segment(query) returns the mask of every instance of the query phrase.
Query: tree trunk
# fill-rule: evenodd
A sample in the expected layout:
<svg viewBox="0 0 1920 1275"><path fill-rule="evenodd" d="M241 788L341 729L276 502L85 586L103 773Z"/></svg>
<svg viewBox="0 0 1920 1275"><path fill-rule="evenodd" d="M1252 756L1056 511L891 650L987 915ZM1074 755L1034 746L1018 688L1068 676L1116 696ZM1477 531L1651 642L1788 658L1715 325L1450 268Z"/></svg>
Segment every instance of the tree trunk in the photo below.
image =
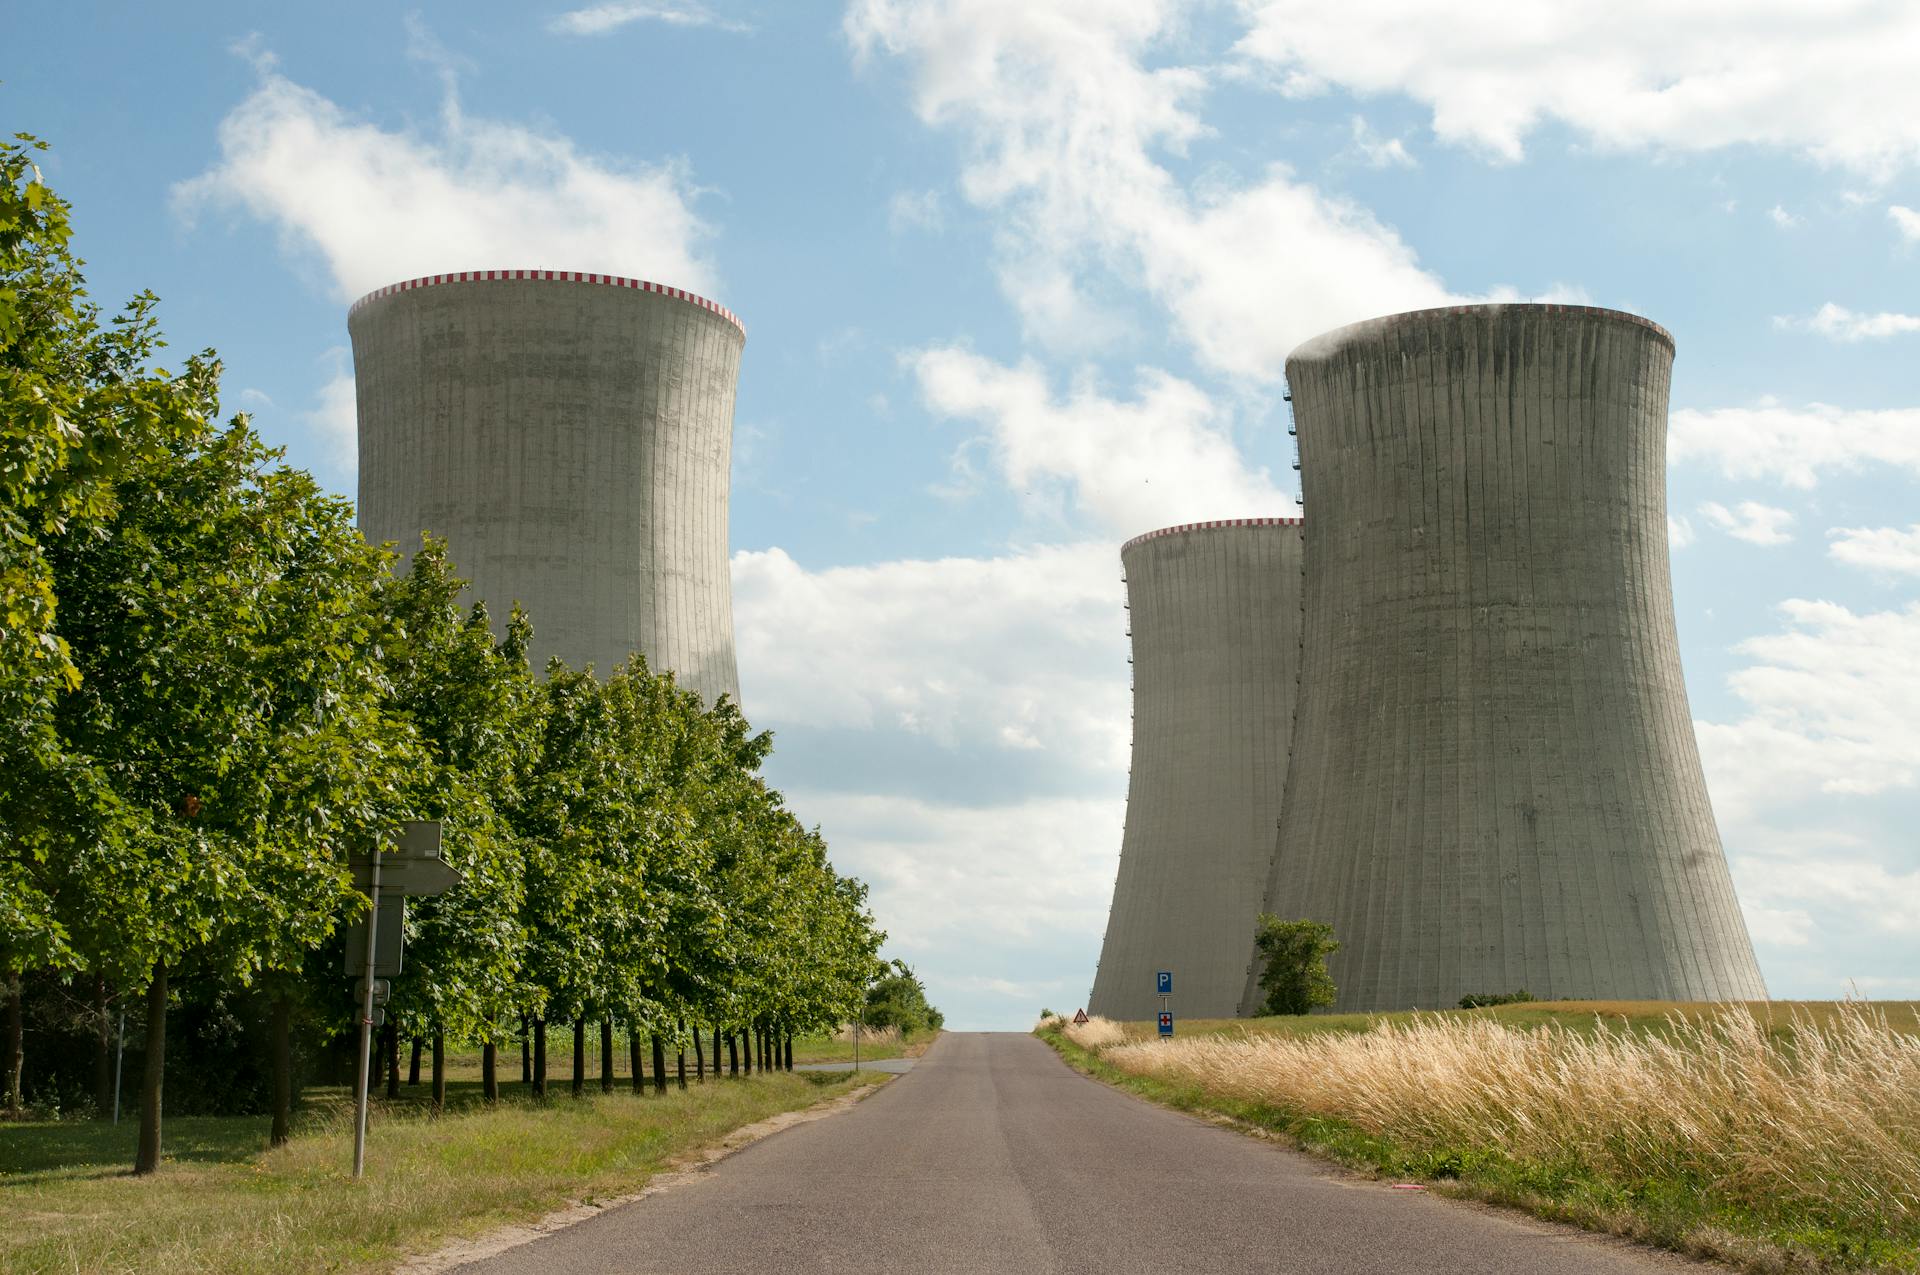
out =
<svg viewBox="0 0 1920 1275"><path fill-rule="evenodd" d="M687 1088L687 1078L686 1055L684 1047L680 1047L676 1054L676 1069L677 1087L683 1090Z"/></svg>
<svg viewBox="0 0 1920 1275"><path fill-rule="evenodd" d="M721 1032L717 1024L711 1032L713 1059L712 1071L717 1079L721 1073Z"/></svg>
<svg viewBox="0 0 1920 1275"><path fill-rule="evenodd" d="M611 1019L603 1018L600 1024L600 1069L601 1089L603 1093L611 1093L614 1087L613 1025Z"/></svg>
<svg viewBox="0 0 1920 1275"><path fill-rule="evenodd" d="M696 1067L696 1079L703 1084L706 1072L704 1047L699 1025L696 1020L692 1027L692 1034L693 1050Z"/></svg>
<svg viewBox="0 0 1920 1275"><path fill-rule="evenodd" d="M726 1036L729 1075L738 1075L739 1071L738 1040L736 1033L729 1031Z"/></svg>
<svg viewBox="0 0 1920 1275"><path fill-rule="evenodd" d="M521 1017L522 1071L522 1084L530 1084L532 1079L531 1048L531 1029L529 1016L523 1013Z"/></svg>
<svg viewBox="0 0 1920 1275"><path fill-rule="evenodd" d="M8 1113L18 1114L23 1107L24 1073L24 1027L21 970L9 970L7 976L7 1035L4 1102Z"/></svg>
<svg viewBox="0 0 1920 1275"><path fill-rule="evenodd" d="M573 1021L571 1095L577 1099L583 1095L586 1071L585 1050L585 1016L579 1016Z"/></svg>
<svg viewBox="0 0 1920 1275"><path fill-rule="evenodd" d="M533 1060L531 1066L531 1083L534 1096L544 1098L546 1094L547 1067L546 1062L546 1027L544 1019L534 1018L531 1022L531 1028Z"/></svg>
<svg viewBox="0 0 1920 1275"><path fill-rule="evenodd" d="M793 1036L790 1028L785 1035L784 1060L784 1070L790 1072L794 1070L793 1047Z"/></svg>
<svg viewBox="0 0 1920 1275"><path fill-rule="evenodd" d="M438 1112L444 1109L446 1094L444 1027L437 1022L432 1029L431 1067L432 1103L434 1110Z"/></svg>
<svg viewBox="0 0 1920 1275"><path fill-rule="evenodd" d="M400 1046L396 1023L389 1021L385 1028L385 1051L387 1078L387 1099L396 1100L400 1097Z"/></svg>
<svg viewBox="0 0 1920 1275"><path fill-rule="evenodd" d="M94 1103L96 1119L110 1119L112 1106L112 1034L107 981L103 973L96 973L94 989L95 1048L94 1069Z"/></svg>
<svg viewBox="0 0 1920 1275"><path fill-rule="evenodd" d="M285 1145L290 1140L292 1099L291 1002L289 995L282 991L273 993L271 1005L270 1044L273 1098L270 1145L274 1147Z"/></svg>
<svg viewBox="0 0 1920 1275"><path fill-rule="evenodd" d="M499 1095L499 1088L497 1058L497 1043L490 1039L483 1044L483 1098L488 1105L497 1103Z"/></svg>
<svg viewBox="0 0 1920 1275"><path fill-rule="evenodd" d="M164 962L157 962L148 986L145 1054L141 1094L141 1117L134 1173L138 1175L152 1174L159 1167L161 1152L161 1127L168 989L167 972Z"/></svg>
<svg viewBox="0 0 1920 1275"><path fill-rule="evenodd" d="M665 1058L664 1045L660 1035L656 1032L651 1034L651 1048L656 1094L664 1094L666 1089Z"/></svg>
<svg viewBox="0 0 1920 1275"><path fill-rule="evenodd" d="M423 1039L418 1035L414 1035L411 1041L411 1053L407 1080L406 1084L410 1087L417 1087L420 1081L423 1047Z"/></svg>
<svg viewBox="0 0 1920 1275"><path fill-rule="evenodd" d="M636 1094L644 1093L644 1072L641 1041L636 1023L629 1028L630 1078L632 1091Z"/></svg>

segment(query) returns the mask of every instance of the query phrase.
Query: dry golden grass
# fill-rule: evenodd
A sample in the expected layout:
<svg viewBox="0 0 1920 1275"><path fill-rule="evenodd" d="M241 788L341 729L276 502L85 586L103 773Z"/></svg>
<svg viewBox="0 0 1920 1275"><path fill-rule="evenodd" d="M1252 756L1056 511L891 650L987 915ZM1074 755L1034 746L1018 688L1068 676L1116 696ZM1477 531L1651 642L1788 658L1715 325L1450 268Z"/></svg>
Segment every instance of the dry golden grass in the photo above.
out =
<svg viewBox="0 0 1920 1275"><path fill-rule="evenodd" d="M1606 1007L1583 1029L1553 1021L1521 1027L1482 1014L1396 1016L1366 1030L1295 1035L1249 1032L1193 1037L1166 1043L1131 1040L1118 1024L1091 1024L1068 1034L1122 1072L1197 1084L1210 1093L1340 1120L1417 1152L1474 1148L1624 1183L1684 1183L1746 1211L1871 1236L1920 1237L1920 1037L1872 1006L1843 1004L1762 1014L1749 1007L1678 1008L1659 1024L1612 1025Z"/></svg>
<svg viewBox="0 0 1920 1275"><path fill-rule="evenodd" d="M1084 1049L1099 1051L1124 1043L1129 1039L1128 1029L1125 1024L1099 1016L1091 1016L1086 1024L1064 1023L1063 1029L1068 1038Z"/></svg>

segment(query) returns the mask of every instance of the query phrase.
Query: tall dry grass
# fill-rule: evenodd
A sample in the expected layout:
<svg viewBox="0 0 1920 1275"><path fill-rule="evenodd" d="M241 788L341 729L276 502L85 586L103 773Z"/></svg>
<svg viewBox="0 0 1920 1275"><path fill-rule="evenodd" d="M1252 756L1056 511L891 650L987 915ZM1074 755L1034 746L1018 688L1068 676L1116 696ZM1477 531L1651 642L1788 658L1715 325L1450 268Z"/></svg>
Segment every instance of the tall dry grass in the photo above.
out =
<svg viewBox="0 0 1920 1275"><path fill-rule="evenodd" d="M1082 1048L1094 1051L1106 1050L1123 1043L1129 1038L1124 1025L1100 1016L1091 1016L1086 1024L1077 1024L1066 1020L1063 1029L1067 1037Z"/></svg>
<svg viewBox="0 0 1920 1275"><path fill-rule="evenodd" d="M1589 1173L1620 1183L1680 1182L1767 1217L1803 1218L1867 1235L1920 1235L1920 1037L1893 1029L1879 1011L1851 1003L1821 1022L1797 1012L1788 1031L1769 1033L1746 1011L1733 1005L1693 1020L1675 1014L1656 1032L1600 1027L1590 1033L1554 1025L1519 1030L1482 1018L1426 1015L1351 1035L1201 1037L1172 1042L1119 1043L1108 1025L1080 1028L1076 1041L1108 1040L1101 1057L1127 1073L1198 1084L1211 1093L1342 1120L1418 1153L1484 1148L1518 1160Z"/></svg>

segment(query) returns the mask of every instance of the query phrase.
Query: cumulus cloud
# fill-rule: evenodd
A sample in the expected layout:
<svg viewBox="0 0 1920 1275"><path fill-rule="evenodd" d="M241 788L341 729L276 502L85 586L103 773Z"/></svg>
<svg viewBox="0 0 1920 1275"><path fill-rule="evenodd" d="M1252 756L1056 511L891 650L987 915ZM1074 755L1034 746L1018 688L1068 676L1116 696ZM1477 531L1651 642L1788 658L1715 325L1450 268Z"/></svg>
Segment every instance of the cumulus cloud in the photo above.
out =
<svg viewBox="0 0 1920 1275"><path fill-rule="evenodd" d="M1766 397L1751 407L1675 411L1670 417L1668 453L1671 464L1712 464L1725 477L1741 480L1763 478L1801 489L1814 488L1824 474L1855 472L1869 464L1885 464L1920 474L1920 409L1851 410L1816 402L1796 409Z"/></svg>
<svg viewBox="0 0 1920 1275"><path fill-rule="evenodd" d="M652 22L681 27L708 27L737 32L749 32L752 28L748 25L725 17L702 4L689 2L671 3L622 2L600 4L566 12L555 17L548 24L549 30L561 34L591 36L606 34L634 23Z"/></svg>
<svg viewBox="0 0 1920 1275"><path fill-rule="evenodd" d="M1881 339L1912 332L1920 332L1920 317L1896 312L1858 313L1833 303L1826 303L1812 315L1803 319L1792 316L1775 316L1774 327L1784 330L1808 330L1836 341L1853 342L1870 339Z"/></svg>
<svg viewBox="0 0 1920 1275"><path fill-rule="evenodd" d="M1829 555L1836 561L1890 575L1920 575L1920 522L1903 529L1895 527L1865 528L1834 528L1829 531Z"/></svg>
<svg viewBox="0 0 1920 1275"><path fill-rule="evenodd" d="M1790 511L1747 500L1732 509L1716 502L1706 502L1700 506L1699 513L1710 524L1733 538L1761 546L1775 546L1791 542L1792 537L1787 529L1794 519Z"/></svg>
<svg viewBox="0 0 1920 1275"><path fill-rule="evenodd" d="M1671 549L1682 549L1694 542L1695 531L1690 519L1668 515L1669 545Z"/></svg>
<svg viewBox="0 0 1920 1275"><path fill-rule="evenodd" d="M1910 243L1920 242L1920 212L1902 205L1891 205L1888 209L1889 216L1904 240Z"/></svg>
<svg viewBox="0 0 1920 1275"><path fill-rule="evenodd" d="M1920 779L1920 667L1911 656L1920 646L1920 601L1895 610L1859 613L1832 602L1796 599L1782 603L1783 631L1746 640L1734 649L1750 661L1730 676L1729 685L1746 710L1736 721L1696 723L1717 813L1736 826L1762 823L1767 812L1783 809L1818 794L1865 795L1913 788Z"/></svg>
<svg viewBox="0 0 1920 1275"><path fill-rule="evenodd" d="M1769 220L1778 228L1784 230L1796 229L1804 225L1804 217L1791 213L1780 205L1776 204L1768 212Z"/></svg>
<svg viewBox="0 0 1920 1275"><path fill-rule="evenodd" d="M384 129L277 73L268 58L259 58L260 83L219 125L220 162L174 189L176 207L189 215L208 208L237 209L278 228L286 247L322 264L337 297L351 299L395 280L444 271L535 266L642 276L703 292L714 292L714 270L700 250L710 231L693 210L688 176L676 165L630 165L588 154L562 135L465 115L450 84L436 128L421 131Z"/></svg>
<svg viewBox="0 0 1920 1275"><path fill-rule="evenodd" d="M1210 366L1236 375L1271 380L1289 348L1317 332L1367 315L1443 303L1448 293L1393 230L1360 206L1317 189L1280 164L1241 184L1214 179L1186 188L1163 161L1208 132L1194 105L1209 81L1201 67L1162 64L1168 42L1181 34L1182 8L1170 0L1042 0L1012 6L993 0L852 0L843 24L859 58L894 54L912 67L916 110L926 124L955 129L968 145L961 187L967 200L1000 215L1003 282L1033 334L1070 345L1100 309L1085 294L1117 279L1142 288L1174 317L1178 333Z"/></svg>
<svg viewBox="0 0 1920 1275"><path fill-rule="evenodd" d="M1009 368L960 348L923 350L909 357L927 407L941 416L972 421L981 429L1001 475L1038 512L1061 521L1081 515L1122 537L1178 522L1237 516L1270 516L1292 512L1294 502L1274 486L1266 468L1249 468L1230 435L1226 413L1195 385L1156 370L1140 371L1133 399L1121 400L1104 395L1085 377L1056 397L1043 370L1028 362Z"/></svg>
<svg viewBox="0 0 1920 1275"><path fill-rule="evenodd" d="M332 372L317 394L315 406L299 414L299 420L318 450L323 466L335 476L350 481L357 472L357 410L355 377L348 361L348 349L334 346L324 357Z"/></svg>
<svg viewBox="0 0 1920 1275"><path fill-rule="evenodd" d="M1523 158L1526 138L1550 120L1563 124L1602 147L1696 151L1746 144L1779 147L1877 179L1920 161L1920 79L1912 74L1911 50L1920 46L1920 8L1858 0L1811 6L1792 0L1712 0L1678 7L1660 0L1568 0L1550 5L1504 0L1468 6L1437 6L1421 0L1363 0L1331 6L1312 0L1240 0L1249 29L1236 50L1247 63L1275 77L1284 92L1301 97L1336 86L1359 95L1402 93L1430 107L1437 136L1509 162Z"/></svg>
<svg viewBox="0 0 1920 1275"><path fill-rule="evenodd" d="M888 205L889 229L896 234L919 230L937 233L944 227L944 210L941 195L937 190L898 191L890 199Z"/></svg>
<svg viewBox="0 0 1920 1275"><path fill-rule="evenodd" d="M1380 135L1359 115L1352 119L1352 147L1363 162L1373 168L1402 167L1416 167L1417 163L1401 138L1387 138Z"/></svg>
<svg viewBox="0 0 1920 1275"><path fill-rule="evenodd" d="M744 699L758 721L893 732L924 738L943 748L981 752L1039 748L1110 774L1124 769L1129 741L1123 597L1116 545L1104 543L1041 547L1000 557L897 561L809 572L782 550L742 551L733 560L734 606Z"/></svg>

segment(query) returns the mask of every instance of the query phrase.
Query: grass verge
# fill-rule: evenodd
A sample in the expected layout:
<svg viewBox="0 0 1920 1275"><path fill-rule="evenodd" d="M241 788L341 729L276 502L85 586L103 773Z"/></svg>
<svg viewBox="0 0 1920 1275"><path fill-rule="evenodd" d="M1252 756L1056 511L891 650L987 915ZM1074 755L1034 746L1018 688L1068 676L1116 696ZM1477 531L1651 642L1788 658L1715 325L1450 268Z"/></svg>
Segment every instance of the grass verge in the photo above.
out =
<svg viewBox="0 0 1920 1275"><path fill-rule="evenodd" d="M569 1203L634 1193L655 1171L741 1127L884 1079L881 1075L756 1073L752 1078L709 1083L659 1095L591 1090L579 1100L560 1095L540 1104L515 1094L489 1109L462 1085L451 1089L448 1111L439 1116L409 1101L377 1108L369 1136L367 1177L352 1182L350 1109L337 1092L318 1093L292 1143L268 1152L264 1118L182 1118L167 1122L167 1164L152 1178L130 1177L134 1127L78 1121L0 1125L0 1270L11 1272L252 1272L389 1270L403 1256L507 1223L532 1220Z"/></svg>
<svg viewBox="0 0 1920 1275"><path fill-rule="evenodd" d="M1044 1023L1039 1033L1077 1069L1149 1099L1273 1135L1369 1175L1409 1181L1758 1271L1920 1271L1920 1179L1911 1169L1920 1150L1920 1039L1894 1025L1896 1016L1840 1006L1806 1013L1677 1006L1519 1006L1516 1024L1498 1011L1223 1023L1172 1046L1148 1041L1152 1027L1096 1021L1079 1029Z"/></svg>

